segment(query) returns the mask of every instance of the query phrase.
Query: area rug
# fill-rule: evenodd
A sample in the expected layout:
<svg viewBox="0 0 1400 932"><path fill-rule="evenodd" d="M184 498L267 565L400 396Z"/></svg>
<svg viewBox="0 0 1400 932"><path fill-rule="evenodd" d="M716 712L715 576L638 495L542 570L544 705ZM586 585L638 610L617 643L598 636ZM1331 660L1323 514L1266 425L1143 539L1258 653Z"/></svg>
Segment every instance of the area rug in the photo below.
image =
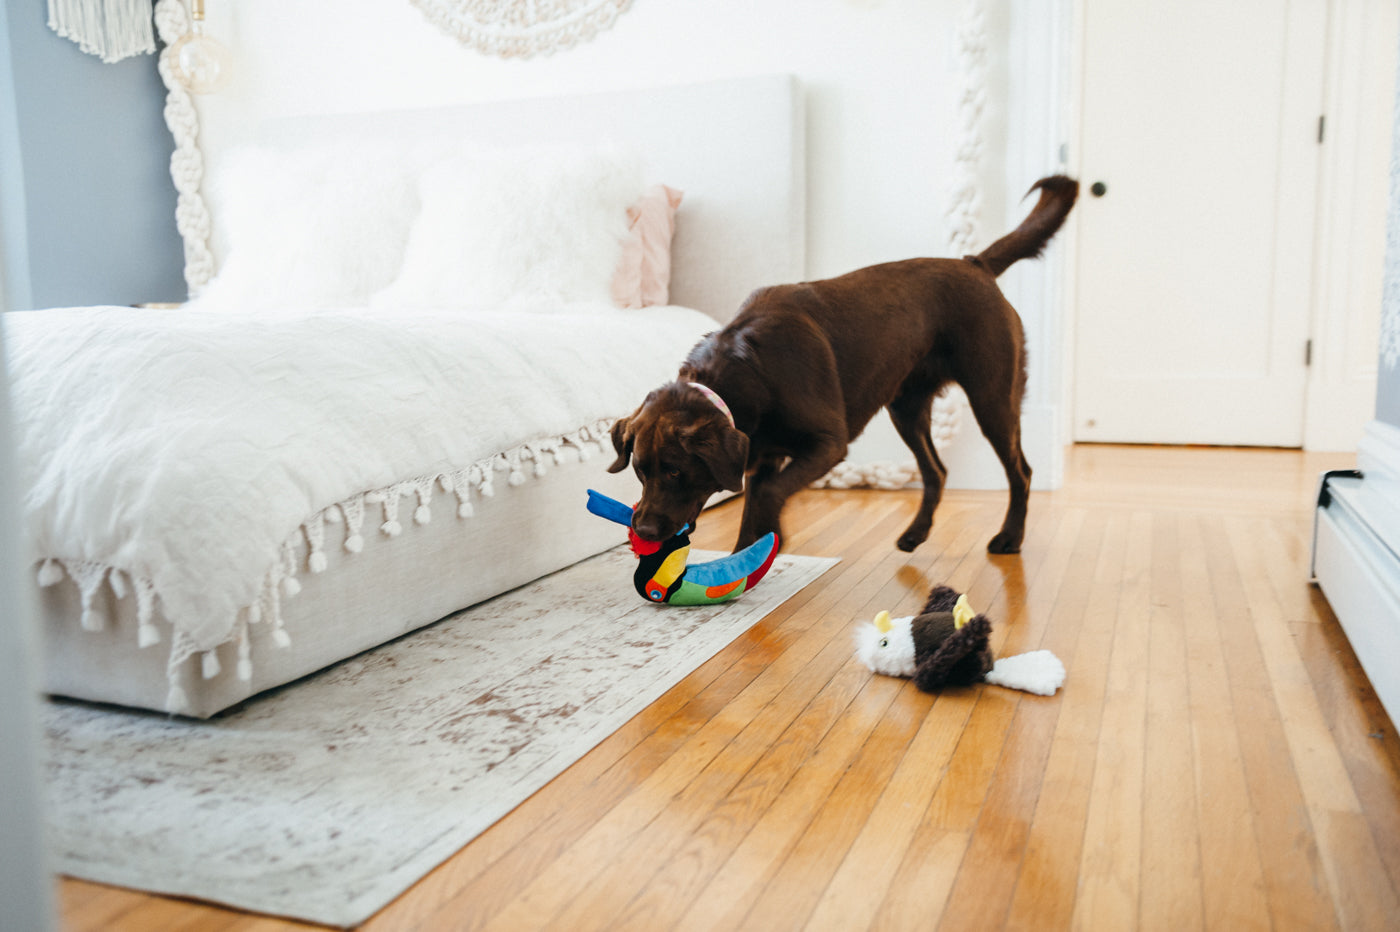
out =
<svg viewBox="0 0 1400 932"><path fill-rule="evenodd" d="M58 871L74 877L340 926L363 921L553 778L708 659L837 561L781 555L761 585L730 604L678 608L647 604L630 587L634 558L621 548L602 554L257 699L228 714L201 722L59 700L45 705L50 834Z"/></svg>

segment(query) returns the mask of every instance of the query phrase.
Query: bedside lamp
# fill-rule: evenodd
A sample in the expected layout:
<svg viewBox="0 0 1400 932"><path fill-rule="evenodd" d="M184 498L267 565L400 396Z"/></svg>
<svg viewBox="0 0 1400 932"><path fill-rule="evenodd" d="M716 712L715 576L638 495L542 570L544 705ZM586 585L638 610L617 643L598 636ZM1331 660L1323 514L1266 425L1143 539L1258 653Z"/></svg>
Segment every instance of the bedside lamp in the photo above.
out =
<svg viewBox="0 0 1400 932"><path fill-rule="evenodd" d="M204 0L191 0L191 30L175 42L172 48L176 75L189 91L196 94L207 94L217 92L227 85L231 69L231 54L224 45L204 34Z"/></svg>

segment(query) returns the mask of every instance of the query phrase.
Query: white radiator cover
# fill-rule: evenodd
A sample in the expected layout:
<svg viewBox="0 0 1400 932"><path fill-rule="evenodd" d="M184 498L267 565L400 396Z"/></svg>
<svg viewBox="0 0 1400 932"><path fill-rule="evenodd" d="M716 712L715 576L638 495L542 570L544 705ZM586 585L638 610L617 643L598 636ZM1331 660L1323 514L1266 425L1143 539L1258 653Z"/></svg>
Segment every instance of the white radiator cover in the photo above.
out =
<svg viewBox="0 0 1400 932"><path fill-rule="evenodd" d="M1375 419L1367 427L1358 450L1358 475L1327 475L1322 478L1314 529L1313 576L1330 604L1391 721L1400 723L1400 429Z"/></svg>

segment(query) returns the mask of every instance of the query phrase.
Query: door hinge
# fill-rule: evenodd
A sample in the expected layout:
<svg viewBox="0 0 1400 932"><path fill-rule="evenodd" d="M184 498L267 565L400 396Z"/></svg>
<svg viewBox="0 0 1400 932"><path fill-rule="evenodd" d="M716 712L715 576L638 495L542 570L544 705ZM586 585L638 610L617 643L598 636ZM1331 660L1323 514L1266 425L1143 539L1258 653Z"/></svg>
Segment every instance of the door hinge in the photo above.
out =
<svg viewBox="0 0 1400 932"><path fill-rule="evenodd" d="M1312 339L1308 339L1305 343L1304 362L1305 367L1310 367L1312 360L1313 343Z"/></svg>
<svg viewBox="0 0 1400 932"><path fill-rule="evenodd" d="M1321 115L1318 117L1317 128L1317 143L1321 145L1324 141L1325 135L1325 115Z"/></svg>

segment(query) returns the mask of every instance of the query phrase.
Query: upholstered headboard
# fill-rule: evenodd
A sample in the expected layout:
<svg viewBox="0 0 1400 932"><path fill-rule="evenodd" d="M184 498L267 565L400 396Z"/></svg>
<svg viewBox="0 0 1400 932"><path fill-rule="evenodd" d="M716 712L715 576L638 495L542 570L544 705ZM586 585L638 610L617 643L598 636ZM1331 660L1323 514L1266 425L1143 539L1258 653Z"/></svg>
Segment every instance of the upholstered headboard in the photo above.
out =
<svg viewBox="0 0 1400 932"><path fill-rule="evenodd" d="M685 192L673 245L671 303L697 308L721 321L730 319L750 290L763 285L802 280L805 273L805 198L804 109L801 88L793 75L772 75L729 79L664 88L494 102L459 107L280 119L263 128L265 138L282 140L367 133L408 142L453 140L494 145L613 143L638 149L645 157L650 181L663 182Z"/></svg>

